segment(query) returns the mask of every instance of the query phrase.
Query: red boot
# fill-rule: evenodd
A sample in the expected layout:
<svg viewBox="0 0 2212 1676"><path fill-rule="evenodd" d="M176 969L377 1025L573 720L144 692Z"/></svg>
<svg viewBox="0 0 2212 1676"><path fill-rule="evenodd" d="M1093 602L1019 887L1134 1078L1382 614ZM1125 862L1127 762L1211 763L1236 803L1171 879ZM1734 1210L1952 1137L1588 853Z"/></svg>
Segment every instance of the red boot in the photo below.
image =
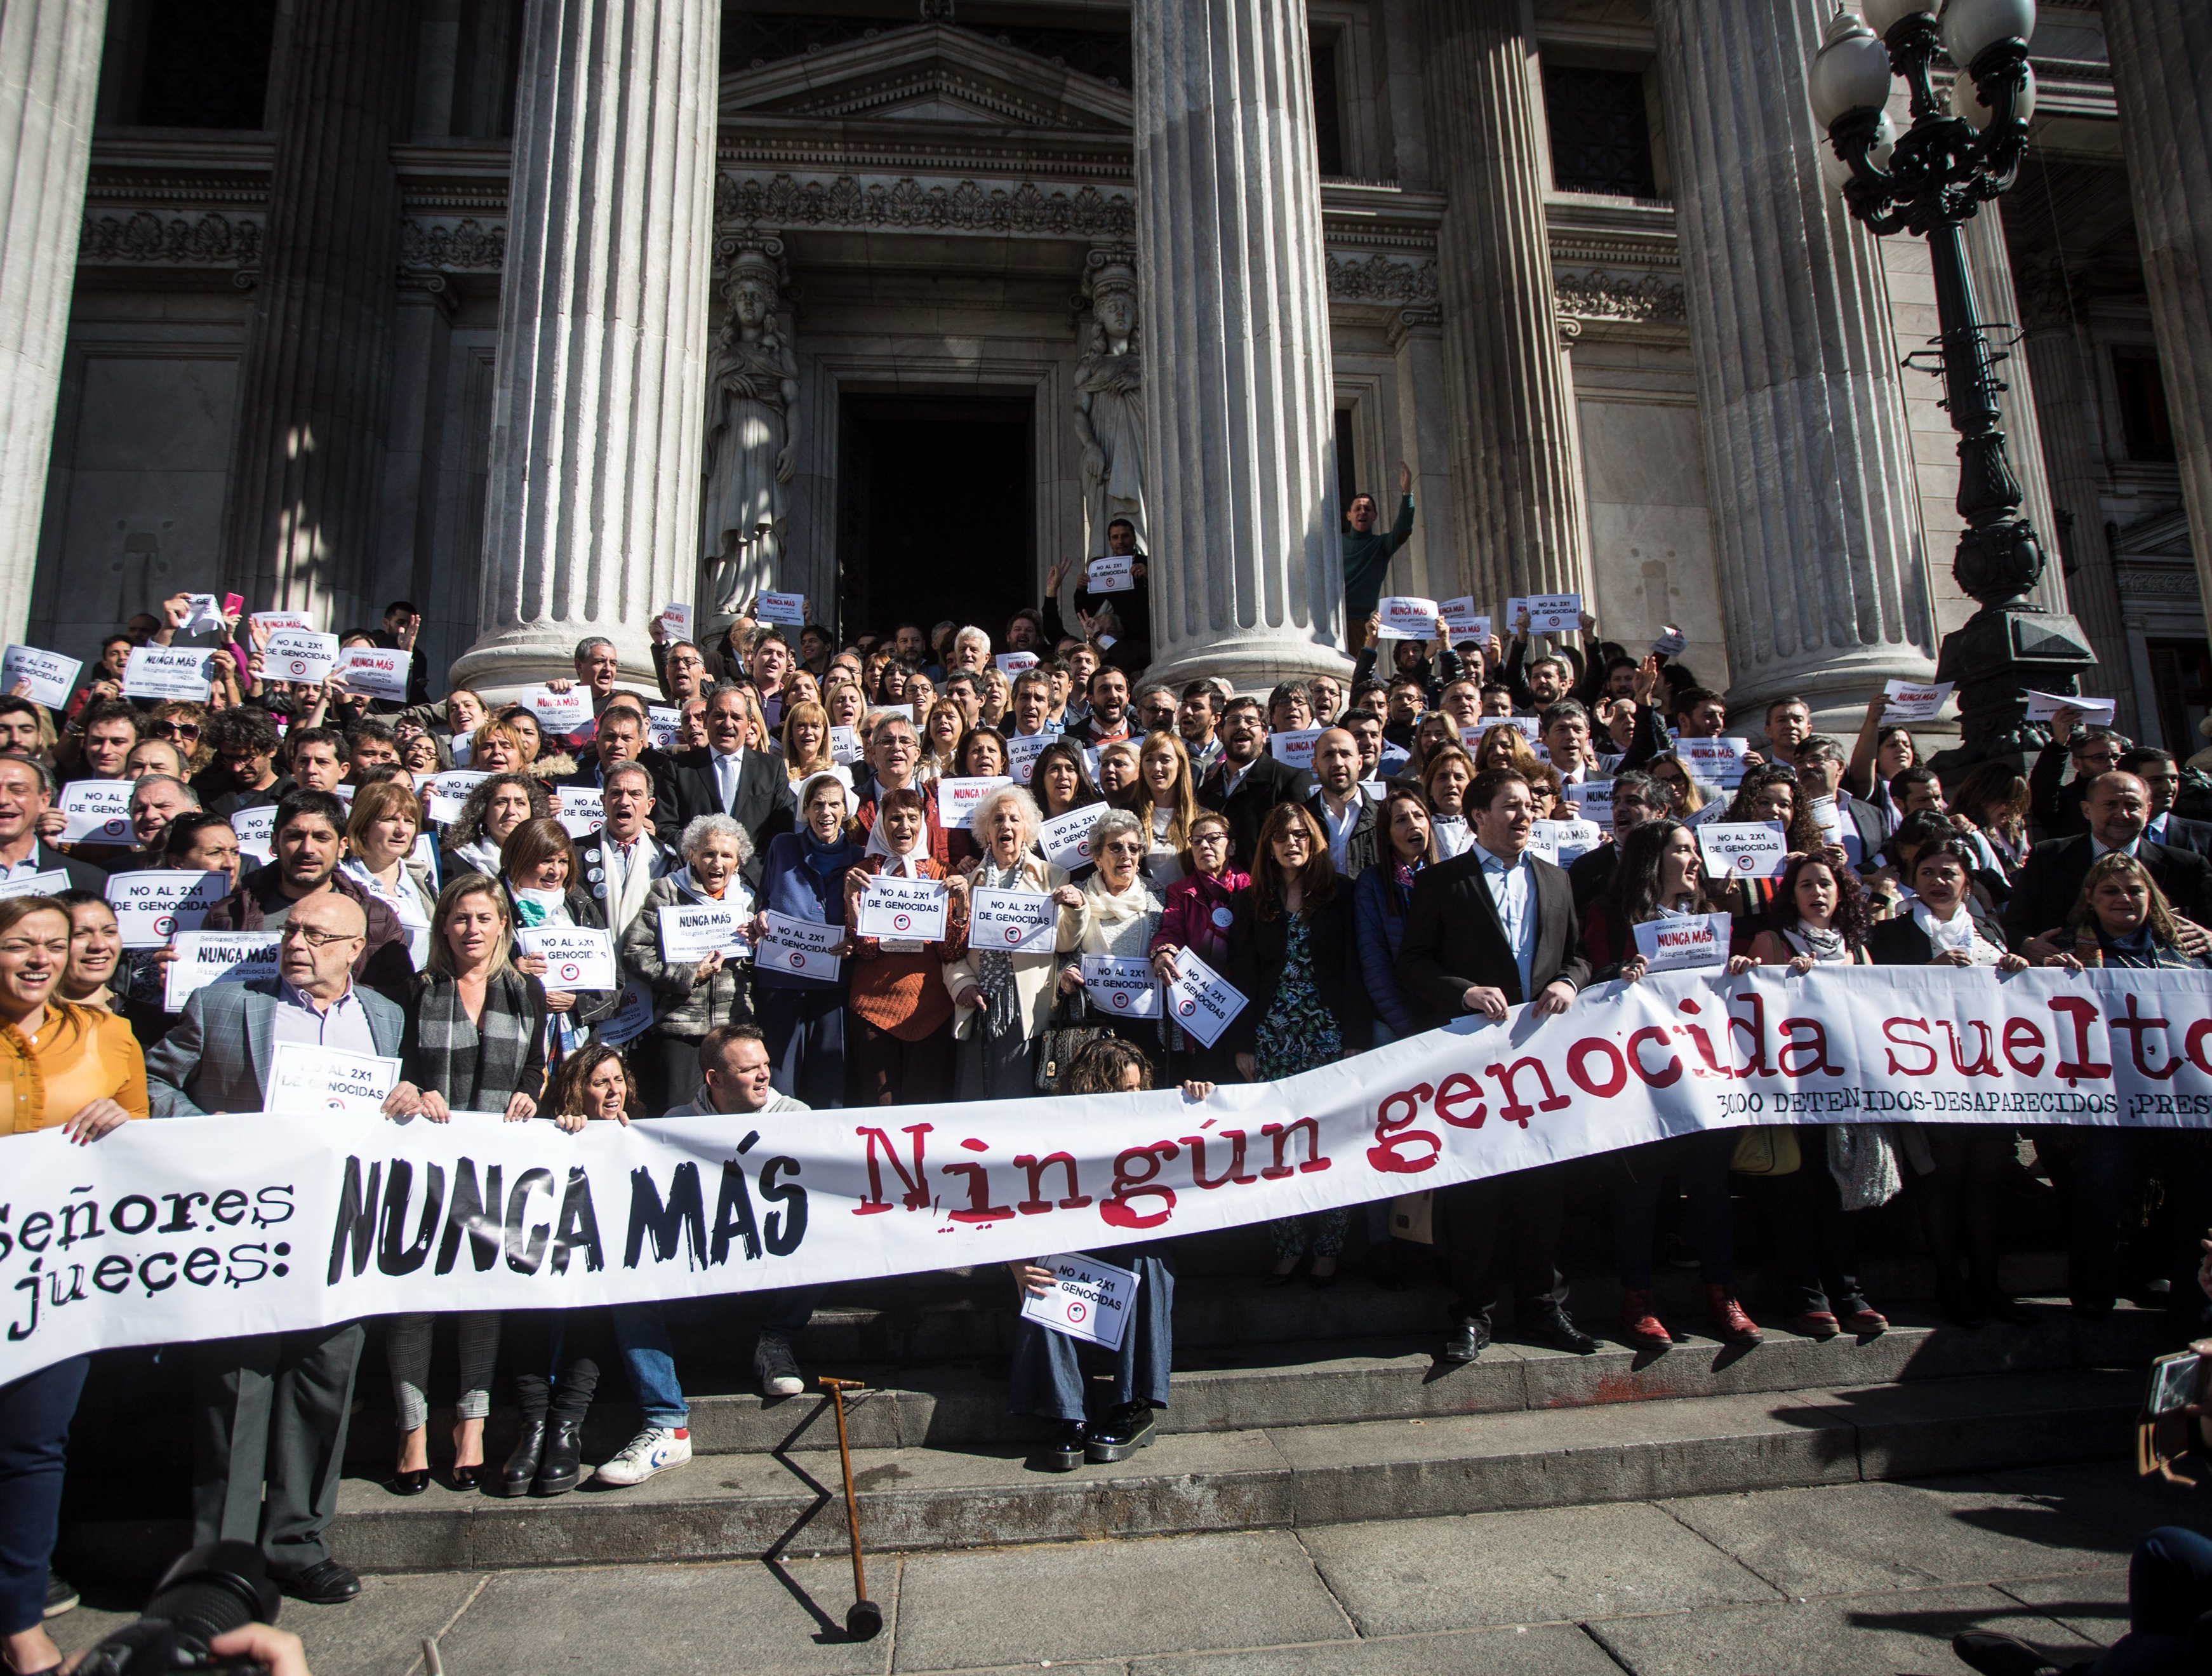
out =
<svg viewBox="0 0 2212 1676"><path fill-rule="evenodd" d="M1620 1322L1622 1336L1630 1345L1662 1349L1671 1347L1673 1339L1656 1315L1651 1289L1628 1289L1624 1294Z"/></svg>
<svg viewBox="0 0 2212 1676"><path fill-rule="evenodd" d="M1705 1287L1711 1325L1716 1337L1726 1341L1749 1344L1759 1342L1763 1337L1761 1331L1749 1317L1727 1286L1709 1283Z"/></svg>

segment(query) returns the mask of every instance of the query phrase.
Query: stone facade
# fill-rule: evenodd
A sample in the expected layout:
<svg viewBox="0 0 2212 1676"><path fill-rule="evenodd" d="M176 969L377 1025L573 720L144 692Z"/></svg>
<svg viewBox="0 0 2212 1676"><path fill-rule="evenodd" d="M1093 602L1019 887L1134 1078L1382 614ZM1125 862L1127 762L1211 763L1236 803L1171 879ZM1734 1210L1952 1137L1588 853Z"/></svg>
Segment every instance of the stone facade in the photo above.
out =
<svg viewBox="0 0 2212 1676"><path fill-rule="evenodd" d="M1162 568L1154 639L1179 669L1217 654L1246 678L1333 661L1332 533L1343 497L1413 469L1419 516L1389 586L1438 596L1580 586L1610 636L1633 647L1678 624L1692 669L1746 703L1800 685L1838 712L1884 674L1923 674L1937 640L1972 609L1948 577L1956 461L1932 381L1896 363L1934 334L1924 252L1845 224L1802 101L1802 68L1825 3L1791 0L1145 0L1139 15L1047 0L973 21L953 4L854 3L852 14L747 0L413 0L405 7L242 5L214 39L176 40L153 1L35 0L49 83L22 114L11 240L28 190L81 222L64 343L40 349L33 298L0 289L20 356L0 476L38 556L9 632L88 656L101 631L167 592L223 587L351 619L404 595L424 609L432 657L493 685L543 675L581 632L610 632L641 664L643 622L669 598L707 599L708 388L733 261L773 249L775 327L797 389L775 535L747 581L806 592L818 617L890 610L894 567L948 572L988 546L1007 595L1036 596L1050 563L1095 544L1077 401L1098 320L1090 278L1115 263L1141 277L1131 364L1143 368L1146 533ZM2128 265L2143 214L2162 253L2209 236L2124 169L2136 149L2200 168L2203 131L2158 129L2170 99L2121 124L2114 81L2202 46L2186 6L2128 0L2110 64L2107 3L2043 7L2036 143L2019 186L1974 232L1978 284L2027 334L2006 365L2016 466L2069 562L2042 603L2078 610L2136 732L2185 751L2212 695L2197 595L2167 587L2212 521L2200 436L2152 401L2161 365L2199 379L2207 327L2163 266ZM1006 444L969 498L957 473L908 502L884 498L929 427L977 424ZM1190 454L1173 430L1212 392L1229 426L1261 417L1270 438ZM1234 181L1242 207L1207 232L1188 213L1202 183ZM1257 59L1192 64L1208 30L1274 44ZM1222 382L1224 342L1285 357L1241 385ZM626 30L629 86L578 56ZM1233 122L1195 150L1207 77ZM53 424L43 491L19 459L44 448L35 385ZM302 467L294 445L311 431L330 446ZM320 338L313 364L273 348Z"/></svg>

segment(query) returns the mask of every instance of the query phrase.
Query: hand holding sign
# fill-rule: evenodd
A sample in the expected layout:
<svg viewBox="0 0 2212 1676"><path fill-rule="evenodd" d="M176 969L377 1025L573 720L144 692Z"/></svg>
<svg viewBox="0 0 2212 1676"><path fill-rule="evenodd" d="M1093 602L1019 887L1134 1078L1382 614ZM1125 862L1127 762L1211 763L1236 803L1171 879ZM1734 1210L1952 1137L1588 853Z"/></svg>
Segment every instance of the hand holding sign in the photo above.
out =
<svg viewBox="0 0 2212 1676"><path fill-rule="evenodd" d="M1186 1032L1208 1048L1215 1046L1226 1027L1248 1004L1248 998L1232 986L1192 950L1187 948L1178 952L1175 960L1176 976L1164 989L1172 1019Z"/></svg>

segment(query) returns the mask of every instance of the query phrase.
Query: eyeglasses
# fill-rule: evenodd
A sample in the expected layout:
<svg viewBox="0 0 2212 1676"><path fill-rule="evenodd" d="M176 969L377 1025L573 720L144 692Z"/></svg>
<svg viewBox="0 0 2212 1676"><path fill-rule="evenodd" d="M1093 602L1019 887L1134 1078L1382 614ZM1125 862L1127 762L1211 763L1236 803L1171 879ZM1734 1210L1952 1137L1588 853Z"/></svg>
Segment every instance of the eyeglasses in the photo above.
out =
<svg viewBox="0 0 2212 1676"><path fill-rule="evenodd" d="M320 949L336 943L365 940L360 935L331 933L301 925L288 923L280 931L280 942L298 939L304 942L312 948Z"/></svg>
<svg viewBox="0 0 2212 1676"><path fill-rule="evenodd" d="M156 720L153 725L153 732L159 736L195 740L200 737L202 730L198 724L179 722L170 719Z"/></svg>

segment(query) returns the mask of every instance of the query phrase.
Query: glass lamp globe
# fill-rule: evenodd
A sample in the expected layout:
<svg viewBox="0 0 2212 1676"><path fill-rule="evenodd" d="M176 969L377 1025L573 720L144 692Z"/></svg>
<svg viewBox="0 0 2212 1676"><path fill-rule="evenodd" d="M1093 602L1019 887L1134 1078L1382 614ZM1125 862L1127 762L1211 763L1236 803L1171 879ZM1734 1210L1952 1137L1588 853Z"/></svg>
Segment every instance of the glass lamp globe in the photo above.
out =
<svg viewBox="0 0 2212 1676"><path fill-rule="evenodd" d="M1989 47L2009 37L2026 41L2033 35L2036 19L2035 0L1946 0L1939 21L1944 49L1959 68L1965 70Z"/></svg>
<svg viewBox="0 0 2212 1676"><path fill-rule="evenodd" d="M1837 152L1832 144L1824 143L1819 148L1819 159L1822 174L1831 188L1839 192L1853 177L1852 168ZM1877 168L1887 168L1896 138L1895 124L1886 109L1879 119L1875 140L1869 152L1869 160Z"/></svg>
<svg viewBox="0 0 2212 1676"><path fill-rule="evenodd" d="M1891 29L1900 21L1912 15L1932 16L1936 6L1929 0L1862 0L1862 9L1867 23L1876 34L1887 38Z"/></svg>
<svg viewBox="0 0 2212 1676"><path fill-rule="evenodd" d="M1953 80L1948 96L1951 113L1965 120L1978 131L1985 131L1996 115L1990 106L1984 104L1972 78L1962 72ZM2036 104L2036 83L2032 66L2023 66L2024 83L2014 103L2014 113L2017 120L2024 124L2033 117Z"/></svg>
<svg viewBox="0 0 2212 1676"><path fill-rule="evenodd" d="M1851 110L1882 108L1890 96L1892 78L1887 51L1867 26L1848 12L1838 12L1828 21L1821 49L1814 58L1807 75L1808 99L1816 119L1825 131Z"/></svg>

